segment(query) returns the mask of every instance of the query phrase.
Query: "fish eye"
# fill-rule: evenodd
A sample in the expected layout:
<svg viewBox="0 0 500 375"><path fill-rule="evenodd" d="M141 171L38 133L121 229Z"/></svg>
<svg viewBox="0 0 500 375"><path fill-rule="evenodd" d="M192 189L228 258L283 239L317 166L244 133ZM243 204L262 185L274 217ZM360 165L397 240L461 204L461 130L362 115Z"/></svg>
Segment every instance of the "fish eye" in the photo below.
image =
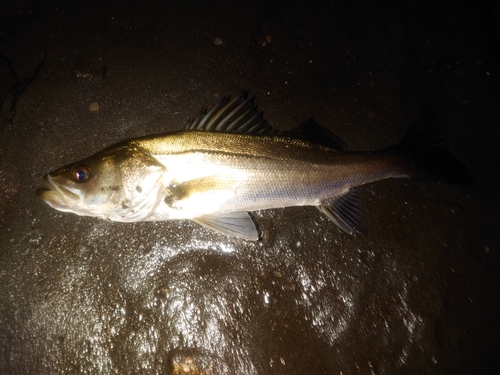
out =
<svg viewBox="0 0 500 375"><path fill-rule="evenodd" d="M79 165L74 168L72 172L73 177L76 182L83 182L87 181L90 176L91 172L90 168L88 166L84 165Z"/></svg>

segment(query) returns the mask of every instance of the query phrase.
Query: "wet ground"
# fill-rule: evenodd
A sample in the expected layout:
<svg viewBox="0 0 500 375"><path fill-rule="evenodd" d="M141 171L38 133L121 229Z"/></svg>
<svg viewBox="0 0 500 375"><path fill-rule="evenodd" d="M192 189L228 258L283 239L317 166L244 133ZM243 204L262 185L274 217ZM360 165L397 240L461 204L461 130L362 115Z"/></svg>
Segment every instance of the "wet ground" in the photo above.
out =
<svg viewBox="0 0 500 375"><path fill-rule="evenodd" d="M189 2L57 1L3 1L0 10L0 92L2 96L0 150L0 374L106 373L141 374L499 374L499 286L498 81L498 40L493 38L498 20L498 5L484 3L466 6L410 1L389 5L375 0L355 5L348 1L318 2ZM278 129L289 129L311 117L343 138L353 150L378 150L399 141L420 109L428 105L444 123L451 152L470 169L478 181L471 188L404 180L384 181L363 187L369 232L366 236L347 236L313 208L291 208L258 212L253 215L264 235L261 242L248 242L220 235L187 221L125 224L108 222L54 211L34 195L45 173L70 162L81 159L125 138L179 129L202 108L213 105L224 94L251 90L269 122Z"/></svg>

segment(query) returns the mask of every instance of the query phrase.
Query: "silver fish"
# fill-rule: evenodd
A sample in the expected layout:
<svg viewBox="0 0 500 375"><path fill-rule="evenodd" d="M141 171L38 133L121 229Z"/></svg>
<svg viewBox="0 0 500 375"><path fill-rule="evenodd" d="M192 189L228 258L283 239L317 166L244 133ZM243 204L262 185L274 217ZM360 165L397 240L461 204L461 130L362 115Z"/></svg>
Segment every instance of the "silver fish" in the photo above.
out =
<svg viewBox="0 0 500 375"><path fill-rule="evenodd" d="M345 144L336 136L311 120L288 132L279 132L271 128L257 111L246 92L231 101L229 97L222 98L210 111L206 111L180 131L147 136L120 142L92 156L49 173L44 178L48 189L39 189L36 194L56 210L122 222L153 221L189 219L219 232L249 240L259 240L259 232L247 211L296 206L316 206L346 233L363 232L365 227L362 218L361 201L355 187L384 179L420 177L438 179L453 183L471 183L473 178L469 171L449 154L443 138L438 136L436 118L426 112L411 126L408 134L398 145L376 152L343 152Z"/></svg>

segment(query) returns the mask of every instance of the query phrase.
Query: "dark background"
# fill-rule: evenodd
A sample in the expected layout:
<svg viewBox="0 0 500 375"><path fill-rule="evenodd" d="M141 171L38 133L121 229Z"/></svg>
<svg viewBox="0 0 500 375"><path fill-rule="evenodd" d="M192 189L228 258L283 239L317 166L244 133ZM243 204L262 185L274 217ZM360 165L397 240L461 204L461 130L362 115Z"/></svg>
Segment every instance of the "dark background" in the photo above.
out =
<svg viewBox="0 0 500 375"><path fill-rule="evenodd" d="M498 53L498 6L495 2L377 1L232 1L4 1L0 3L0 92L2 96L0 150L0 374L106 373L135 374L499 374L499 174ZM430 107L443 122L452 154L470 169L477 181L473 187L456 187L438 183L401 180L383 181L362 188L370 231L366 236L347 236L313 208L291 208L258 212L253 215L265 235L260 243L225 237L187 221L155 223L119 224L54 211L34 195L44 173L88 156L119 140L176 129L224 95L251 90L269 122L278 129L289 129L311 117L343 138L352 150L379 150L395 143L405 134L409 123L423 107Z"/></svg>

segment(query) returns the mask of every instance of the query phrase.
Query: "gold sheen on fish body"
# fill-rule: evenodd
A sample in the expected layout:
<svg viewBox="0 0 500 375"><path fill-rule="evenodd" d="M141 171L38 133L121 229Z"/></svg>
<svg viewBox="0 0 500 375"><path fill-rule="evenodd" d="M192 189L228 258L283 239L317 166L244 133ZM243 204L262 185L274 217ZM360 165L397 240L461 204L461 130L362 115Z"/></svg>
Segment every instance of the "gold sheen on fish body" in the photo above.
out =
<svg viewBox="0 0 500 375"><path fill-rule="evenodd" d="M271 128L257 111L246 92L233 99L224 96L210 111L204 112L180 131L147 136L120 142L83 160L67 165L44 176L47 188L37 190L38 196L56 210L122 222L155 221L189 219L221 233L249 240L259 240L259 232L248 212L252 211L293 206L315 206L346 233L362 232L364 228L361 203L356 187L388 178L430 178L452 183L471 183L474 179L466 168L449 154L435 117L426 111L411 125L408 134L399 144L384 150L372 152L346 152L344 143L331 132L310 120L290 131L280 132Z"/></svg>

